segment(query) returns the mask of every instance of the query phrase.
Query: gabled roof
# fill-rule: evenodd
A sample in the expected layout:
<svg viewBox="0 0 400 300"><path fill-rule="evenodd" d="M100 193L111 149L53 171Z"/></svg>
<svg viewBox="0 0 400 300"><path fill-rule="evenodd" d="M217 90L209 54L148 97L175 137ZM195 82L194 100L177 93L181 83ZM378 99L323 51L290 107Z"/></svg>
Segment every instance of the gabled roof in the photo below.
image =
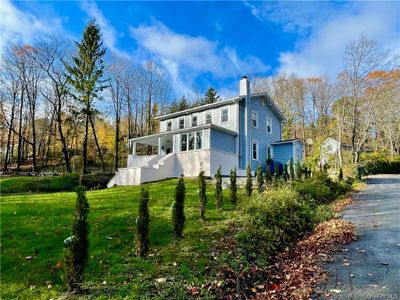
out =
<svg viewBox="0 0 400 300"><path fill-rule="evenodd" d="M197 107L191 108L177 112L172 113L156 117L156 119L163 120L167 119L191 114L195 112L199 112L207 110L213 108L224 106L229 104L233 104L245 99L245 96L237 96L235 97L209 104L203 105ZM265 100L270 108L277 116L281 121L286 121L286 119L282 113L267 93L260 93L256 94L250 94L251 99L261 97Z"/></svg>
<svg viewBox="0 0 400 300"><path fill-rule="evenodd" d="M297 141L301 143L304 147L305 146L301 139L297 138L296 139L292 139L277 141L270 144L275 145L284 144L293 143Z"/></svg>

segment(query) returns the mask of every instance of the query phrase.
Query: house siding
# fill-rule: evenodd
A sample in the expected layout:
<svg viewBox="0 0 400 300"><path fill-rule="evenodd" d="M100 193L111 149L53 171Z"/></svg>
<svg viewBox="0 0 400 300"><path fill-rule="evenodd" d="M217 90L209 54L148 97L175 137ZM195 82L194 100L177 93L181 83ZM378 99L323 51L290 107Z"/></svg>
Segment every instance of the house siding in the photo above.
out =
<svg viewBox="0 0 400 300"><path fill-rule="evenodd" d="M284 143L286 144L281 144L273 145L273 160L277 162L283 163L287 163L291 160L289 159L294 159L293 154L293 144L291 143Z"/></svg>
<svg viewBox="0 0 400 300"><path fill-rule="evenodd" d="M224 151L225 152L235 154L236 150L236 136L223 132L219 131L220 130L211 129L211 139L210 137L211 145L211 149L214 150Z"/></svg>
<svg viewBox="0 0 400 300"><path fill-rule="evenodd" d="M299 160L301 164L302 163L304 150L304 147L302 143L298 141L294 141L294 142L279 144L273 145L273 160L284 164L285 163L289 163L290 159L294 159L293 160L295 164Z"/></svg>
<svg viewBox="0 0 400 300"><path fill-rule="evenodd" d="M260 97L252 98L249 110L250 120L249 118L250 126L250 135L249 137L250 141L256 140L258 143L258 160L253 160L250 154L251 166L251 170L255 171L260 163L264 171L266 167L267 152L268 147L271 147L271 142L277 141L281 139L281 122L265 101ZM251 111L254 111L258 113L258 124L257 128L254 128L251 123ZM266 122L267 118L271 120L272 132L268 133L266 129ZM252 148L252 141L250 144L250 152ZM264 105L261 104L261 101L264 102Z"/></svg>

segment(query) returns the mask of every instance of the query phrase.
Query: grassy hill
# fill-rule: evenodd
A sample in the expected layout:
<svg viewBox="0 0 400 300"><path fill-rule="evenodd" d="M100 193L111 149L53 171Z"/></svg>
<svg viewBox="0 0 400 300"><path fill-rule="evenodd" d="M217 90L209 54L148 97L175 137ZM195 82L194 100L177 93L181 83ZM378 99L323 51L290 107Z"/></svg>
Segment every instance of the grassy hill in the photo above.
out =
<svg viewBox="0 0 400 300"><path fill-rule="evenodd" d="M163 298L186 299L189 285L200 285L213 277L221 261L215 259L213 247L217 247L217 242L229 229L229 222L238 218L237 213L225 197L223 211L217 211L214 204L213 191L208 189L207 221L204 225L198 218L197 182L193 180L186 180L186 194L185 211L187 220L182 241L176 241L172 238L171 207L177 180L169 180L149 185L151 223L150 234L150 257L145 260L134 257L134 236L140 187L120 187L104 190L86 192L90 207L89 221L90 227L90 257L86 275L86 287L92 298L104 299L109 298ZM72 213L76 197L74 192L59 192L61 193L2 195L1 200L1 253L2 299L50 299L58 296L65 290L62 281L63 240L69 236L71 231ZM0 182L3 187L9 184L10 179L4 179Z"/></svg>
<svg viewBox="0 0 400 300"><path fill-rule="evenodd" d="M335 182L322 173L309 179L286 183L277 181L262 194L255 192L250 199L240 188L237 208L229 203L227 190L224 195L223 210L216 211L214 201L214 187L208 184L207 195L206 222L199 221L198 183L192 179L185 179L186 189L185 211L186 219L183 239L177 240L172 237L172 225L171 218L176 179L146 184L150 194L150 253L148 258L142 259L135 256L134 245L140 187L119 187L103 190L88 191L87 196L90 206L89 221L89 258L84 286L86 292L78 298L86 299L187 299L191 294L202 299L214 299L218 296L237 294L238 286L229 277L241 278L246 282L240 288L240 295L254 295L254 286L267 280L263 275L262 269L274 261L275 255L289 248L295 241L311 231L316 224L332 217L331 204L335 199L349 190L351 181ZM16 190L19 194L1 195L1 286L3 299L56 299L66 291L63 279L63 240L71 235L72 214L76 198L75 192L64 192L35 194L31 192L21 193L21 188ZM29 178L15 178L14 181L25 183L25 187L29 187ZM0 180L9 188L14 184L12 178Z"/></svg>

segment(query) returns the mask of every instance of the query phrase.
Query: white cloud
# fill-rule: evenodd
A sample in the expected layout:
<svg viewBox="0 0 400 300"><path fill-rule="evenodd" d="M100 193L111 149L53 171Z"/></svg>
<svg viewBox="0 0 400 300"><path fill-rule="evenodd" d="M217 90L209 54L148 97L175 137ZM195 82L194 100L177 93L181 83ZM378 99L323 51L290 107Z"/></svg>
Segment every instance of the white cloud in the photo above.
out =
<svg viewBox="0 0 400 300"><path fill-rule="evenodd" d="M8 0L2 0L0 7L0 26L1 30L0 39L0 55L6 45L11 45L17 43L31 43L36 39L44 35L60 34L63 32L62 23L62 19L57 17L51 18L39 18L28 12L22 11L20 10Z"/></svg>
<svg viewBox="0 0 400 300"><path fill-rule="evenodd" d="M283 30L293 32L298 35L298 39L293 50L280 53L279 59L280 65L278 72L295 73L301 76L317 76L323 74L334 76L342 69L342 58L346 47L351 41L356 40L363 33L377 41L385 49L389 48L396 51L400 48L400 22L400 3L380 2L358 2L336 5L324 2L320 3L312 2L301 3L287 2L272 3L268 2L261 7L252 9L253 14L267 22L272 22L282 25Z"/></svg>
<svg viewBox="0 0 400 300"><path fill-rule="evenodd" d="M206 73L210 73L212 77L217 79L238 78L242 75L246 74L250 75L263 73L269 69L261 60L253 56L247 56L241 59L236 50L228 46L221 47L219 43L215 41L211 41L204 37L200 36L192 36L173 32L162 23L155 20L152 25L143 25L136 27L130 27L131 36L135 39L141 50L152 55L161 60L166 67L174 81L173 86L177 94L193 95L192 87L198 75Z"/></svg>
<svg viewBox="0 0 400 300"><path fill-rule="evenodd" d="M97 23L100 27L102 32L102 36L105 46L112 52L117 55L128 59L130 54L117 48L117 40L120 35L114 27L110 23L99 8L95 2L89 1L85 1L81 3L81 9L91 18L95 19Z"/></svg>

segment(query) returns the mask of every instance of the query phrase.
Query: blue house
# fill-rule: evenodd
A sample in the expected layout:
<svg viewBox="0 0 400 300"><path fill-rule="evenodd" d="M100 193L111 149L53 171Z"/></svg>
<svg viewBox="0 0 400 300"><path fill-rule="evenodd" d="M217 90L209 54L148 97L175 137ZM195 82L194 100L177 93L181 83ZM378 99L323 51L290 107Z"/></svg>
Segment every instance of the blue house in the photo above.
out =
<svg viewBox="0 0 400 300"><path fill-rule="evenodd" d="M239 89L239 96L205 105L157 117L160 123L160 131L156 134L130 139L127 168L120 168L108 186L121 185L137 185L142 183L180 176L192 177L197 176L200 170L204 170L206 176L213 176L220 164L223 175L229 175L231 169L236 168L239 176L245 176L246 165L250 165L254 172L260 164L265 171L268 156L280 164L288 163L291 159L302 162L305 145L298 139L282 141L282 126L286 119L267 93L250 94L250 80L245 76L240 80ZM152 146L157 149L156 154L141 156L137 150L139 144Z"/></svg>

